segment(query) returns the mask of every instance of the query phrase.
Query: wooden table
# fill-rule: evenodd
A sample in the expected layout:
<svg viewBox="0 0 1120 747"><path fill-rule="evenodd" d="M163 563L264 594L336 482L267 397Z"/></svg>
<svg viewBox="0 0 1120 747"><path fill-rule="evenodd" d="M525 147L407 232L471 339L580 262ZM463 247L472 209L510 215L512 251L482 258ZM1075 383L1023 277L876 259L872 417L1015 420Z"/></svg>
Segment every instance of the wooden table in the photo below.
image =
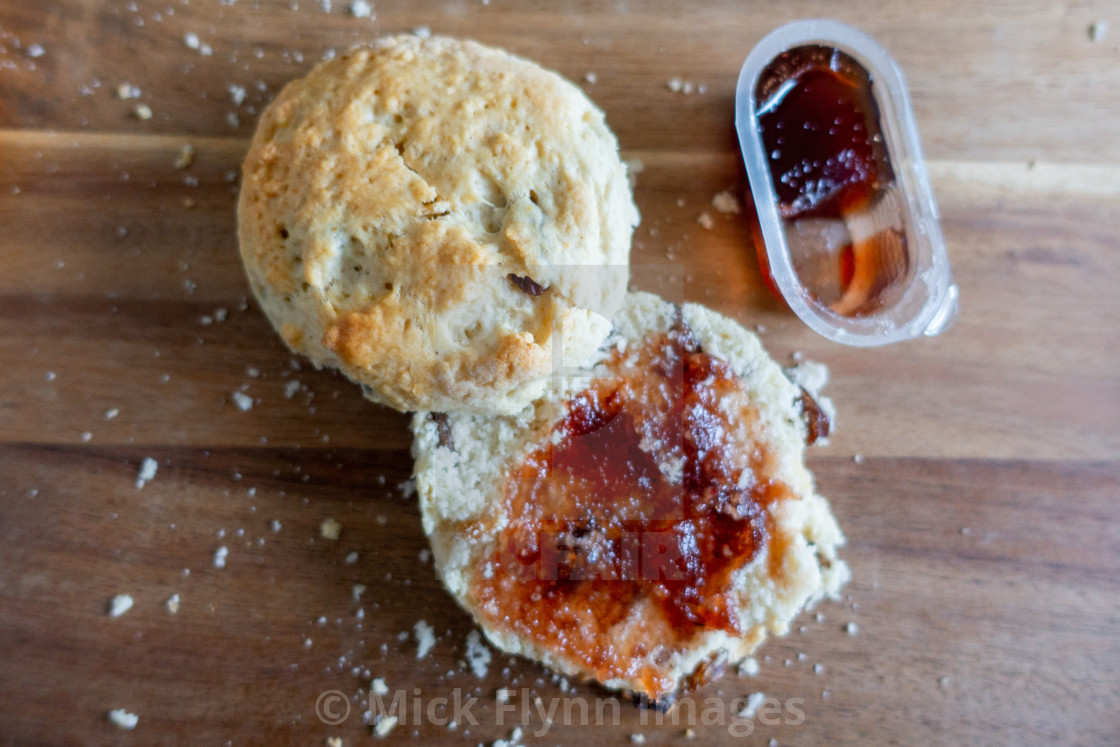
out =
<svg viewBox="0 0 1120 747"><path fill-rule="evenodd" d="M1120 77L1120 14L1114 2L866 2L582 3L376 0L371 18L354 17L347 0L1 0L0 5L0 699L0 741L13 744L321 744L330 736L358 745L372 739L361 717L370 676L411 697L476 697L475 725L401 724L388 739L471 745L517 734L528 744L683 743L686 724L656 726L653 715L624 704L616 722L602 690L558 682L533 664L496 655L481 680L462 665L470 623L436 581L406 482L411 472L405 416L367 404L352 384L291 357L250 299L236 251L234 207L239 166L258 113L285 82L307 71L326 52L418 26L508 47L576 80L604 108L627 157L643 162L635 193L643 215L633 254L638 287L703 302L749 325L765 325L764 343L784 363L796 352L830 365L841 427L829 446L811 451L810 464L847 531L853 579L843 599L803 615L792 634L763 648L757 678L729 675L694 696L715 723L691 725L697 743L744 742L716 712L757 691L774 705L754 719L748 743L1104 743L1120 739ZM908 77L962 302L958 324L942 337L867 351L841 347L813 334L769 295L761 282L746 216L714 212L713 194L746 189L731 122L737 68L756 40L784 21L832 15L872 33L894 53ZM439 637L429 656L417 661L412 627L423 618ZM140 716L134 731L119 730L105 716L118 707ZM117 619L106 613L113 595L131 594L135 607ZM156 459L159 471L140 489L134 481L144 458ZM534 695L557 715L547 731L535 714ZM319 535L328 516L343 525L336 542ZM670 91L673 78L705 87L703 94ZM515 690L510 712L494 700L500 686ZM196 153L188 169L174 164L188 142ZM1100 20L1112 31L1094 43L1088 29ZM649 267L682 266L678 282ZM235 407L235 391L253 398L250 411Z"/></svg>

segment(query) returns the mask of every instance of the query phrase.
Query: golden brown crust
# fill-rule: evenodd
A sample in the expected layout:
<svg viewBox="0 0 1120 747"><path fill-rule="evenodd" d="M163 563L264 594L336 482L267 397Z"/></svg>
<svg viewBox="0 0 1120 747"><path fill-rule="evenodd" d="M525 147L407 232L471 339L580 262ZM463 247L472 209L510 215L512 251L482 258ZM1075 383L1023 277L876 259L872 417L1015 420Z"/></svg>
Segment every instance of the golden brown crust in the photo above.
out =
<svg viewBox="0 0 1120 747"><path fill-rule="evenodd" d="M468 41L400 36L324 64L285 88L264 114L244 165L239 212L240 248L253 290L288 345L321 364L335 366L366 387L367 396L396 408L512 413L542 392L562 330L575 351L592 352L607 328L587 315L587 309L609 317L625 288L630 237L637 216L615 142L599 111L573 84L525 60ZM532 278L545 291L539 295L524 293L509 275Z"/></svg>

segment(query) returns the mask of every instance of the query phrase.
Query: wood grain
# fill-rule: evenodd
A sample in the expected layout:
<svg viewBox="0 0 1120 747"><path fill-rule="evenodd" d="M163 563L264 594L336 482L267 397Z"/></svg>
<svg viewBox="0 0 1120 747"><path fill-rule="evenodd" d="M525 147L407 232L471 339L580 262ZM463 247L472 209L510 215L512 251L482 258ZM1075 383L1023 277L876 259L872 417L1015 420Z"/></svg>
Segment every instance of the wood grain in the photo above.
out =
<svg viewBox="0 0 1120 747"><path fill-rule="evenodd" d="M528 744L679 743L686 724L656 726L652 713L622 704L616 724L567 725L500 713L494 691L507 686L561 707L607 702L608 694L583 684L567 690L539 667L497 655L481 680L463 665L470 623L435 580L406 481L411 469L406 417L367 403L345 378L292 358L253 303L238 262L234 215L238 171L256 116L281 86L330 51L419 25L508 47L569 75L604 108L627 157L642 163L635 194L643 215L633 251L634 286L709 305L762 332L767 348L784 364L796 353L829 364L841 427L828 446L812 450L810 464L850 538L846 556L856 575L843 600L803 615L790 637L767 644L758 678L726 677L695 695L727 709L758 690L782 705L776 724L753 720L747 740L722 725L692 724L696 743L1111 743L1120 736L1114 705L1120 694L1120 518L1115 499L1120 483L1120 210L1119 16L1110 2L760 2L486 3L463 0L374 3L375 19L354 18L346 1L0 0L0 677L0 744L314 744L336 735L352 745L371 738L362 718L370 676L426 699L462 692L478 698L476 726L401 725L389 739L465 745L507 737L519 723ZM887 44L907 73L962 302L962 317L945 336L874 350L844 349L815 336L765 290L745 212L724 216L710 206L715 192L747 193L732 127L734 77L754 41L785 20L823 15L857 24ZM329 727L316 716L316 698L333 689L353 699L348 719ZM439 635L431 656L417 661L411 627L424 618ZM141 716L134 733L115 729L104 714L120 706ZM109 599L131 593L137 605L119 620L106 615ZM139 490L134 477L146 456L160 462L156 478ZM674 77L705 85L704 94L674 94L665 84ZM330 516L344 525L338 542L321 538L318 526ZM1109 20L1113 35L1093 44L1087 27ZM189 169L173 165L186 142L197 154ZM140 88L139 99L117 98L121 82ZM234 391L253 397L250 411L234 406ZM212 564L221 546L229 549L225 569ZM194 32L210 56L183 43ZM152 108L150 121L134 116L138 102ZM178 615L163 606L177 592Z"/></svg>

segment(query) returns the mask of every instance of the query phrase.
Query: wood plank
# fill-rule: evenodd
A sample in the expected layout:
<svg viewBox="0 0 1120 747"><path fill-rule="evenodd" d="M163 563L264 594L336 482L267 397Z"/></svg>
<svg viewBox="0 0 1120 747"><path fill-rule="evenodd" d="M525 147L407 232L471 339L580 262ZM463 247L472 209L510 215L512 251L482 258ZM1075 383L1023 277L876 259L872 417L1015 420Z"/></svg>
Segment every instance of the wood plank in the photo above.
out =
<svg viewBox="0 0 1120 747"><path fill-rule="evenodd" d="M493 694L499 687L526 688L549 703L608 697L583 684L566 693L535 665L498 656L479 680L461 662L470 624L419 557L426 546L413 501L403 499L397 485L409 476L408 452L378 449L201 449L7 444L0 448L0 637L9 644L0 665L0 702L20 702L20 710L5 712L5 734L21 743L77 744L114 738L102 714L124 706L141 715L136 737L148 743L186 736L193 742L220 743L236 733L251 743L310 742L332 735L368 740L360 719L367 681L350 673L354 665L426 700L463 689L481 701L473 711L480 725L399 727L393 737L415 735L430 743L458 744L507 737L521 713L504 713L501 726ZM773 723L754 722L756 742L814 743L903 737L906 742L968 741L1102 743L1120 728L1112 703L1120 687L1120 621L1114 604L1120 589L1120 535L1111 518L1118 463L1040 464L871 458L860 466L842 458L815 457L811 463L849 533L848 559L856 576L842 603L826 602L798 620L803 629L765 646L758 680L729 675L695 695L699 711L710 696L725 704L761 689L783 709ZM650 743L677 743L684 728L655 728L652 714L624 706L616 733L644 733ZM348 719L332 729L315 720L315 700L328 689L359 696ZM434 625L439 639L429 658L415 660L415 641L397 639L421 618ZM588 729L556 723L547 731L548 742L580 743ZM132 593L136 607L117 620L105 615L108 600L117 593ZM724 726L692 725L700 743L735 742ZM138 491L132 483L144 455L161 463L156 478ZM318 526L328 516L344 525L337 543L321 538ZM225 569L213 568L212 555L223 544L230 549ZM173 592L181 596L180 612L171 616L163 604ZM369 587L356 603L351 588L360 583ZM541 730L535 715L522 728ZM20 673L38 672L30 687Z"/></svg>
<svg viewBox="0 0 1120 747"><path fill-rule="evenodd" d="M436 33L473 37L523 53L579 82L592 71L599 79L585 88L604 108L625 149L726 149L732 140L732 103L739 66L755 42L776 26L805 15L811 4L714 2L699 8L666 1L606 4L586 1L558 6L538 0L514 4L459 2L415 8L408 4L381 3L373 20L350 17L347 2L335 1L329 13L315 0L185 4L139 0L129 3L50 0L33 4L9 3L3 24L5 74L0 83L0 127L217 135L250 133L255 115L285 82L307 71L328 49L343 50L382 34L404 32L424 24ZM932 3L828 5L817 10L876 35L897 57L911 85L919 125L929 157L977 160L1055 160L1090 163L1120 162L1120 145L1111 125L1120 118L1120 102L1115 95L1116 42L1092 43L1087 32L1091 23L1109 18L1114 9L1109 0L1089 0L1072 5L1043 1L978 3L944 0ZM122 81L138 86L155 117L144 123L132 116L134 101L118 101L114 92ZM704 95L673 94L665 85L673 77L707 86ZM182 44L185 33L195 33L213 52L206 57ZM234 106L227 88L242 85L248 94L243 106ZM45 54L31 59L25 49L39 43ZM108 48L121 48L117 56L98 53Z"/></svg>
<svg viewBox="0 0 1120 747"><path fill-rule="evenodd" d="M0 352L12 362L0 392L0 439L77 443L86 431L108 442L166 443L169 421L184 444L299 444L310 432L342 446L405 445L401 416L360 402L355 390L333 374L292 370L289 356L250 300L236 251L234 175L246 143L236 139L197 140L197 162L184 172L172 166L184 138L0 132L0 194L19 189L0 205L9 248L0 259ZM635 195L645 218L635 237L634 285L675 300L699 301L765 332L763 339L777 359L787 364L795 352L831 365L842 424L827 453L1000 458L1108 458L1120 450L1120 330L1104 320L1120 318L1120 298L1113 290L1120 266L1114 238L1120 231L1110 173L1073 196L1062 190L1083 167L1049 167L1050 176L1025 189L1013 168L993 168L987 181L972 180L973 169L932 164L956 279L962 290L962 315L955 328L940 338L873 350L850 349L819 339L766 291L756 263L747 214L721 215L710 204L713 194L727 188L743 195L745 182L737 158L721 154L628 152L643 164ZM313 403L283 398L284 383L295 378L321 392ZM251 413L237 413L228 396L245 384L262 405ZM125 414L112 424L101 421L103 411L116 407ZM704 230L695 220L704 211L715 217L713 230ZM221 309L230 321L204 326ZM82 361L103 359L105 364L89 371ZM247 369L258 368L266 378L254 382ZM136 384L122 392L122 379Z"/></svg>

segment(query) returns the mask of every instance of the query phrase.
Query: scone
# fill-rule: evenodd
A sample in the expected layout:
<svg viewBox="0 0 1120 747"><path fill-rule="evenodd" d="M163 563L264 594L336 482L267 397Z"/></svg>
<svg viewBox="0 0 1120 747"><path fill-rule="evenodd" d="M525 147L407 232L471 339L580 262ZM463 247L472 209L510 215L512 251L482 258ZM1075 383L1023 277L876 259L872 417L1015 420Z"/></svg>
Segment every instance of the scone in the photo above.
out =
<svg viewBox="0 0 1120 747"><path fill-rule="evenodd" d="M245 162L238 210L240 250L252 288L263 309L290 348L361 383L368 398L401 410L514 412L542 394L551 373L587 362L610 331L609 319L625 291L631 235L638 218L616 140L599 109L575 85L529 61L468 41L398 35L325 63L285 88L262 116Z"/></svg>
<svg viewBox="0 0 1120 747"><path fill-rule="evenodd" d="M835 553L844 540L826 500L817 494L804 462L805 428L804 394L766 354L755 336L727 318L695 304L678 307L646 293L629 294L594 370L562 381L533 408L505 417L417 413L413 419L415 473L423 521L442 581L500 650L539 660L564 675L595 679L608 687L663 701L714 676L723 666L744 659L771 633L784 634L799 611L823 596L835 594L849 573Z"/></svg>

